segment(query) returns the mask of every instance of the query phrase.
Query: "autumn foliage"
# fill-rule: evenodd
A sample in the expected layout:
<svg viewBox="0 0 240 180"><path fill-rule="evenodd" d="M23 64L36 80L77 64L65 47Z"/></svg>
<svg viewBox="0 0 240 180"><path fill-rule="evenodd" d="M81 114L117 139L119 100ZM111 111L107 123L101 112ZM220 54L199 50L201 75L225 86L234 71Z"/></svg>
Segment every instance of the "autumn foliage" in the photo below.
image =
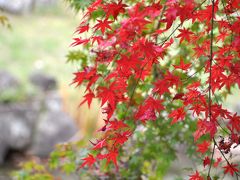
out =
<svg viewBox="0 0 240 180"><path fill-rule="evenodd" d="M114 164L117 170L124 166L124 162L118 161L124 146L134 135L136 128L141 125L145 126L153 121L152 125L159 126L163 123L168 123L168 128L181 124L196 123L192 138L196 147L196 152L202 160L203 165L206 170L205 173L197 170L188 176L192 180L197 180L206 178L211 179L211 168L221 167L223 173L239 177L239 166L226 157L234 145L235 149L239 144L240 118L238 114L223 108L222 103L223 97L231 92L231 87L240 88L240 0L224 0L200 1L188 0L146 1L113 1L97 0L90 4L86 9L79 26L77 27L75 36L72 46L80 46L90 54L87 63L75 73L73 83L77 86L86 85L85 96L81 104L87 103L90 108L93 99L100 99L102 111L105 115L104 126L98 130L100 135L95 141L91 141L92 146L91 151L86 157L82 159L81 168L87 167L92 168L104 159L107 165ZM214 153L217 149L222 157L213 158ZM219 140L220 136L224 137Z"/></svg>

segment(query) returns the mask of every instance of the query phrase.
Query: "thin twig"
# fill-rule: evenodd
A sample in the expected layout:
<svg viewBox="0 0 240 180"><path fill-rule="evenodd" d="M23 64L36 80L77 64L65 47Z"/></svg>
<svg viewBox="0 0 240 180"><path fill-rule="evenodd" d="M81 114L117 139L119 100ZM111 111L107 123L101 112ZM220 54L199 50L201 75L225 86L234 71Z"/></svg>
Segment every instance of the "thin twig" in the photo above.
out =
<svg viewBox="0 0 240 180"><path fill-rule="evenodd" d="M214 137L213 139L214 143L218 149L225 160L230 167L233 168L229 161L221 150L216 141ZM234 172L237 178L237 180L238 180L238 177L240 177L240 174L239 176L238 172Z"/></svg>
<svg viewBox="0 0 240 180"><path fill-rule="evenodd" d="M186 19L184 21L178 24L176 28L174 28L174 29L167 38L160 43L160 47L161 46L167 41L168 41L171 36L176 32ZM196 10L200 8L207 0L204 0L204 1L200 3L197 7L193 9L191 13L193 14Z"/></svg>
<svg viewBox="0 0 240 180"><path fill-rule="evenodd" d="M202 65L202 67L198 70L196 71L192 74L185 78L180 81L185 82L183 81L189 82L187 81L195 76L193 75L195 75L201 71L205 66L206 65Z"/></svg>
<svg viewBox="0 0 240 180"><path fill-rule="evenodd" d="M212 100L211 99L212 83L212 70L213 54L213 36L214 20L214 7L215 3L214 0L212 0L212 11L211 26L210 45L210 58L209 73L209 90L208 101L208 105L209 117L210 121L212 120L211 113Z"/></svg>
<svg viewBox="0 0 240 180"><path fill-rule="evenodd" d="M216 143L215 145L215 142L212 150L211 160L210 165L208 171L208 176L206 177L211 178L210 175L211 169L213 162L213 158L215 150Z"/></svg>
<svg viewBox="0 0 240 180"><path fill-rule="evenodd" d="M214 0L212 0L212 9L211 26L211 32L210 39L211 37L210 46L210 58L209 75L209 86L208 95L209 93L208 98L208 110L210 122L212 121L212 116L211 112L212 110L211 108L212 104L211 95L212 85L211 87L212 83L212 68L213 52L213 36L214 20L214 4L215 4ZM210 173L213 159L215 144L216 145L214 140L214 145L211 159L210 166L208 171L208 175L207 177L211 179L210 177Z"/></svg>
<svg viewBox="0 0 240 180"><path fill-rule="evenodd" d="M229 135L232 134L230 133L222 127L220 123L217 121L216 121L220 128ZM216 101L217 105L219 105L219 100L217 98L216 94L213 94Z"/></svg>
<svg viewBox="0 0 240 180"><path fill-rule="evenodd" d="M127 113L130 107L130 105L134 96L135 92L141 78L143 71L145 67L148 62L148 60L143 66L141 69L141 71L138 79L137 80L132 92L130 96L129 102L128 103L127 108L124 113L124 118L126 118Z"/></svg>

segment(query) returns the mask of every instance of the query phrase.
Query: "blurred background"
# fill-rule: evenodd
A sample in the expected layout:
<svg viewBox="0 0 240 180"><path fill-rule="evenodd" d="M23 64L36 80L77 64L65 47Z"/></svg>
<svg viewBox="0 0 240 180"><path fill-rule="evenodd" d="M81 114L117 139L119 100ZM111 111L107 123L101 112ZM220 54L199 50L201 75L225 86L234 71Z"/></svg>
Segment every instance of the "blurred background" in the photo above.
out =
<svg viewBox="0 0 240 180"><path fill-rule="evenodd" d="M78 65L71 62L67 62L68 56L73 55L69 46L72 42L73 33L80 21L80 16L63 0L0 0L0 35L0 180L7 180L9 172L17 167L18 162L25 161L32 157L47 158L50 153L56 144L61 143L80 140L87 140L102 123L98 102L92 102L91 111L86 106L78 107L82 100L83 90L70 85L73 77L73 72L76 72ZM240 111L240 106L239 102L240 96L239 90L235 89L226 101L225 106L234 111ZM193 164L185 156L184 154L180 154L178 161L173 165L170 173L181 173L179 165L179 161L188 164Z"/></svg>
<svg viewBox="0 0 240 180"><path fill-rule="evenodd" d="M79 107L83 93L81 89L77 89L71 84L73 76L73 72L77 72L77 64L67 63L67 57L70 49L69 46L72 42L73 33L78 24L80 17L62 0L0 0L0 23L2 22L0 29L0 135L0 179L7 179L4 175L17 164L33 155L43 158L47 157L53 149L55 144L60 143L79 140L83 137L87 138L96 129L98 120L99 112L98 104L95 101L90 112L86 106ZM6 17L8 21L3 21Z"/></svg>

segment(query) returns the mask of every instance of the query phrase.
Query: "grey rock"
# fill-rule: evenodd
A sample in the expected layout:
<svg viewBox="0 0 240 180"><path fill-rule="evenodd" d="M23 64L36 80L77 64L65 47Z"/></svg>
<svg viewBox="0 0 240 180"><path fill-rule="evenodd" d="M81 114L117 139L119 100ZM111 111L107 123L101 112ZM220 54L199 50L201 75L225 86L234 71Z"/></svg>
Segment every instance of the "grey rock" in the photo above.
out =
<svg viewBox="0 0 240 180"><path fill-rule="evenodd" d="M51 151L53 150L55 145L59 143L62 143L66 141L72 137L76 132L77 131L76 126L71 118L65 113L61 111L48 111L42 118L39 123L36 130L35 135L32 146L31 151L34 155L38 155L39 156L44 157L48 156Z"/></svg>
<svg viewBox="0 0 240 180"><path fill-rule="evenodd" d="M43 110L36 126L36 130L34 134L34 137L32 145L30 149L31 152L35 155L43 157L47 157L48 156L50 152L54 150L54 146L59 143L63 143L69 140L77 131L76 125L74 121L67 113L63 111L62 106L62 100L60 95L55 91L49 91L44 94L45 96L42 104L43 106Z"/></svg>
<svg viewBox="0 0 240 180"><path fill-rule="evenodd" d="M9 121L7 122L11 123L11 121L16 119L17 120L20 122L24 122L29 128L33 128L35 124L37 121L40 111L41 103L37 101L33 101L31 102L22 102L6 104L0 104L0 122L3 121Z"/></svg>
<svg viewBox="0 0 240 180"><path fill-rule="evenodd" d="M0 94L6 91L9 91L10 89L14 89L18 88L20 84L16 77L14 76L9 72L4 70L0 70Z"/></svg>
<svg viewBox="0 0 240 180"><path fill-rule="evenodd" d="M32 8L34 0L10 0L12 1L6 0L0 0L0 5L1 9L3 9L12 13L17 14L29 12Z"/></svg>
<svg viewBox="0 0 240 180"><path fill-rule="evenodd" d="M239 115L240 115L240 103L236 104L236 105L234 109L235 112Z"/></svg>
<svg viewBox="0 0 240 180"><path fill-rule="evenodd" d="M39 89L43 91L47 91L51 90L56 89L57 85L57 82L54 77L50 76L51 75L47 75L44 73L34 73L30 76L30 80L32 84L39 88Z"/></svg>
<svg viewBox="0 0 240 180"><path fill-rule="evenodd" d="M45 109L47 109L49 111L62 111L62 100L59 94L55 91L51 91L47 93L45 93L44 105Z"/></svg>
<svg viewBox="0 0 240 180"><path fill-rule="evenodd" d="M4 158L8 149L23 150L25 149L31 144L32 140L32 135L33 131L32 131L34 124L34 119L32 119L33 116L37 117L37 111L33 108L35 107L28 104L19 103L21 104L15 103L17 104L7 104L9 105L4 104L0 104L0 164L3 163Z"/></svg>
<svg viewBox="0 0 240 180"><path fill-rule="evenodd" d="M58 0L0 0L0 8L9 12L16 14L23 14L31 12L34 8L39 7L47 7L51 6L56 5L57 1Z"/></svg>
<svg viewBox="0 0 240 180"><path fill-rule="evenodd" d="M38 6L36 7L41 6L46 6L44 7L56 5L57 1L58 0L35 0L35 6Z"/></svg>
<svg viewBox="0 0 240 180"><path fill-rule="evenodd" d="M7 134L11 135L8 137L8 143L9 147L13 148L14 149L22 149L28 146L31 142L31 129L30 129L28 124L20 119L15 118L14 120L13 117L11 121L11 118L9 124L10 122L8 129L9 127L9 133Z"/></svg>
<svg viewBox="0 0 240 180"><path fill-rule="evenodd" d="M0 165L2 164L8 151L13 150L24 152L29 152L38 156L47 157L52 150L54 150L54 146L59 143L63 143L69 140L77 131L76 125L74 121L62 108L62 101L61 97L54 88L56 88L57 81L52 77L44 74L36 73L31 76L31 82L40 89L40 95L34 96L22 102L10 102L6 104L0 102ZM0 71L0 88L5 89L19 86L18 81L9 73Z"/></svg>
<svg viewBox="0 0 240 180"><path fill-rule="evenodd" d="M0 138L0 165L4 163L6 152L7 154L7 145L5 141L1 136ZM3 129L1 128L0 128L1 131Z"/></svg>

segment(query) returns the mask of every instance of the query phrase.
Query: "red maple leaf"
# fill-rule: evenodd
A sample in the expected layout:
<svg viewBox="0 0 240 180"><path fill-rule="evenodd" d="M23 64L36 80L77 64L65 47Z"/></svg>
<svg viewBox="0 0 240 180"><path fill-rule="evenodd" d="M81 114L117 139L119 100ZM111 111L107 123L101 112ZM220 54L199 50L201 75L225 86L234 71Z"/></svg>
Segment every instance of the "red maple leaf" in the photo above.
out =
<svg viewBox="0 0 240 180"><path fill-rule="evenodd" d="M108 29L112 30L112 29L109 24L110 24L114 21L109 21L106 19L102 20L104 21L100 20L96 20L99 22L94 26L95 30L95 31L99 29L101 30L102 34L104 34L105 30Z"/></svg>
<svg viewBox="0 0 240 180"><path fill-rule="evenodd" d="M227 36L228 38L229 34L225 29L225 31L221 31L218 33L221 33L217 36L216 40L217 38L216 42L220 41L224 41L226 38Z"/></svg>
<svg viewBox="0 0 240 180"><path fill-rule="evenodd" d="M161 21L165 21L167 24L166 29L169 29L172 25L173 21L176 19L178 11L176 8L177 7L172 6L168 6L170 7L166 10L166 19Z"/></svg>
<svg viewBox="0 0 240 180"><path fill-rule="evenodd" d="M213 120L212 122L204 120L199 119L197 123L197 129L194 133L194 141L195 141L201 137L202 136L208 133L210 134L211 138L214 137L214 136L217 131L217 127L215 122Z"/></svg>
<svg viewBox="0 0 240 180"><path fill-rule="evenodd" d="M204 158L203 163L204 167L210 164L211 162L210 158L208 156Z"/></svg>
<svg viewBox="0 0 240 180"><path fill-rule="evenodd" d="M114 108L116 107L112 107L108 102L107 105L107 106L102 108L102 112L103 114L107 114L107 119L109 120L112 116L114 112Z"/></svg>
<svg viewBox="0 0 240 180"><path fill-rule="evenodd" d="M167 30L165 29L159 29L155 31L155 34L160 35Z"/></svg>
<svg viewBox="0 0 240 180"><path fill-rule="evenodd" d="M92 67L85 67L83 71L74 73L75 77L73 80L72 84L77 83L77 86L80 86L84 80L90 80L90 84L87 86L90 86L91 84L92 83L100 76L96 74L96 69Z"/></svg>
<svg viewBox="0 0 240 180"><path fill-rule="evenodd" d="M215 15L215 14L218 9L218 2L220 1L216 1L214 7L214 12L212 16L212 5L205 6L207 7L204 9L200 9L202 10L197 11L196 15L197 19L201 22L205 21L210 22L210 21L213 15L214 17Z"/></svg>
<svg viewBox="0 0 240 180"><path fill-rule="evenodd" d="M167 72L164 78L169 84L169 86L174 86L175 84L176 88L181 84L180 78L172 73L168 71Z"/></svg>
<svg viewBox="0 0 240 180"><path fill-rule="evenodd" d="M103 157L104 158L108 159L107 160L106 166L107 165L111 162L113 162L117 170L118 168L117 160L118 152L117 150L111 150L108 154L104 154Z"/></svg>
<svg viewBox="0 0 240 180"><path fill-rule="evenodd" d="M122 0L121 0L117 3L115 3L115 2L107 4L103 6L103 10L105 11L106 15L107 18L112 15L114 19L117 19L117 17L119 14L120 13L124 13L125 11L125 7L127 7L127 5L126 4L122 4Z"/></svg>
<svg viewBox="0 0 240 180"><path fill-rule="evenodd" d="M205 134L206 134L206 130L204 124L204 120L199 119L197 122L197 129L194 133L193 135L194 137L194 141L198 140L199 138Z"/></svg>
<svg viewBox="0 0 240 180"><path fill-rule="evenodd" d="M238 168L237 170L238 165L236 164L234 164L230 163L232 164L228 164L222 168L226 169L224 170L224 174L228 174L227 173L231 174L231 176L235 175L233 174L239 172Z"/></svg>
<svg viewBox="0 0 240 180"><path fill-rule="evenodd" d="M117 130L119 129L126 128L129 126L122 121L119 121L115 119L114 121L109 121L110 126L106 129L110 129Z"/></svg>
<svg viewBox="0 0 240 180"><path fill-rule="evenodd" d="M215 161L213 165L214 167L218 167L219 163L223 160L222 159L220 156L219 159L218 157L216 163Z"/></svg>
<svg viewBox="0 0 240 180"><path fill-rule="evenodd" d="M81 85L83 81L85 78L85 72L76 72L75 74L74 72L75 78L73 80L72 84L77 83L77 86Z"/></svg>
<svg viewBox="0 0 240 180"><path fill-rule="evenodd" d="M230 130L234 130L235 128L236 132L239 132L240 130L240 116L236 115L238 114L236 113L231 117L229 118L230 120L229 124L231 124L231 127L229 127Z"/></svg>
<svg viewBox="0 0 240 180"><path fill-rule="evenodd" d="M84 16L89 15L96 10L98 10L96 9L102 5L101 2L102 4L102 0L97 0L95 1L87 8L88 10L87 14Z"/></svg>
<svg viewBox="0 0 240 180"><path fill-rule="evenodd" d="M201 86L201 84L198 80L197 82L193 82L193 83L187 86L187 89L195 89Z"/></svg>
<svg viewBox="0 0 240 180"><path fill-rule="evenodd" d="M92 43L93 45L95 41L99 44L97 45L101 44L102 40L103 42L103 37L101 36L92 36Z"/></svg>
<svg viewBox="0 0 240 180"><path fill-rule="evenodd" d="M173 65L175 69L180 69L184 71L188 71L191 66L191 63L187 63L186 65L181 57L180 64L178 65Z"/></svg>
<svg viewBox="0 0 240 180"><path fill-rule="evenodd" d="M154 110L159 112L160 111L164 109L164 108L162 104L163 101L161 100L154 99L154 98L150 96L150 97L147 98L144 103L146 108L146 109L151 108L155 109Z"/></svg>
<svg viewBox="0 0 240 180"><path fill-rule="evenodd" d="M174 41L172 37L170 40L165 43L164 44L163 49L166 49L173 44Z"/></svg>
<svg viewBox="0 0 240 180"><path fill-rule="evenodd" d="M185 116L186 116L186 112L184 111L184 107L181 107L177 109L172 111L169 115L168 117L170 118L174 118L173 119L171 123L172 124L176 123L176 122L184 120Z"/></svg>
<svg viewBox="0 0 240 180"><path fill-rule="evenodd" d="M85 98L80 104L81 105L85 103L86 101L88 104L89 109L93 98L95 98L95 94L94 96L93 92L90 91L90 92L84 95L84 99Z"/></svg>
<svg viewBox="0 0 240 180"><path fill-rule="evenodd" d="M197 148L197 152L201 152L203 154L207 152L210 145L210 142L206 141L204 141L200 144L197 144L198 150Z"/></svg>
<svg viewBox="0 0 240 180"><path fill-rule="evenodd" d="M141 38L136 42L134 43L133 48L134 51L139 51L139 53L141 53L145 54L148 58L152 58L156 57L157 54L156 47L153 42L150 41L145 38Z"/></svg>
<svg viewBox="0 0 240 180"><path fill-rule="evenodd" d="M192 111L193 116L195 113L197 116L201 115L199 114L205 110L205 107L201 104L195 104L188 110L192 110L193 112Z"/></svg>
<svg viewBox="0 0 240 180"><path fill-rule="evenodd" d="M159 95L163 95L165 93L169 92L169 87L170 87L169 83L165 80L159 80L153 84L155 85L155 86L153 90L153 93L158 93Z"/></svg>
<svg viewBox="0 0 240 180"><path fill-rule="evenodd" d="M76 33L80 34L89 30L89 25L88 24L83 26L81 24L78 28L77 26L77 31L76 29L75 33L78 32Z"/></svg>
<svg viewBox="0 0 240 180"><path fill-rule="evenodd" d="M113 149L113 150L110 151L106 154L99 154L98 153L97 158L101 160L102 159L107 159L106 165L107 165L111 162L113 162L117 170L118 170L118 166L117 161L118 151Z"/></svg>
<svg viewBox="0 0 240 180"><path fill-rule="evenodd" d="M172 100L176 100L179 99L183 100L184 93L177 93L173 98Z"/></svg>
<svg viewBox="0 0 240 180"><path fill-rule="evenodd" d="M116 151L110 151L107 157L107 164L111 161L112 161L117 169L118 169L117 160L118 152Z"/></svg>
<svg viewBox="0 0 240 180"><path fill-rule="evenodd" d="M144 121L152 120L156 120L157 117L156 116L155 112L153 108L147 108L147 110L145 106L140 106L137 113L136 112L135 119L142 121L144 123L146 122Z"/></svg>
<svg viewBox="0 0 240 180"><path fill-rule="evenodd" d="M146 14L150 16L151 18L152 19L153 19L159 16L161 12L162 7L160 3L160 2L156 3L151 4L153 5L147 6L145 10L146 10Z"/></svg>
<svg viewBox="0 0 240 180"><path fill-rule="evenodd" d="M205 121L205 128L207 133L209 133L211 138L213 138L217 131L217 125L215 121Z"/></svg>
<svg viewBox="0 0 240 180"><path fill-rule="evenodd" d="M196 5L194 1L192 0L187 1L183 2L186 3L182 6L179 6L178 9L181 22L182 23L186 20L188 19L192 19L192 22L196 21L195 20L195 16L193 14L193 10Z"/></svg>
<svg viewBox="0 0 240 180"><path fill-rule="evenodd" d="M195 174L191 175L190 176L189 180L203 180L205 179L201 176L200 175L198 171L196 171Z"/></svg>
<svg viewBox="0 0 240 180"><path fill-rule="evenodd" d="M157 116L156 118L156 112L159 112L165 108L162 105L162 100L157 100L150 96L144 101L143 105L140 106L135 116L136 119L142 121L144 123L146 122L144 121L152 120L156 120Z"/></svg>
<svg viewBox="0 0 240 180"><path fill-rule="evenodd" d="M106 140L107 139L101 139L103 140L99 140L96 144L93 143L91 143L95 145L94 146L92 149L94 150L101 149L107 145Z"/></svg>
<svg viewBox="0 0 240 180"><path fill-rule="evenodd" d="M180 33L177 37L178 38L180 38L180 43L184 40L186 40L188 43L190 41L191 37L193 34L193 32L192 32L187 29L183 28L184 29L179 29Z"/></svg>
<svg viewBox="0 0 240 180"><path fill-rule="evenodd" d="M201 56L206 56L206 52L207 52L206 48L203 46L196 45L195 49L194 47L193 49L195 53L194 55L197 59L198 58Z"/></svg>
<svg viewBox="0 0 240 180"><path fill-rule="evenodd" d="M96 160L93 155L89 154L88 153L88 157L81 159L85 161L81 164L80 168L81 168L87 165L90 167L94 164Z"/></svg>
<svg viewBox="0 0 240 180"><path fill-rule="evenodd" d="M111 90L111 89L104 87L99 87L98 90L98 96L101 100L102 101L101 106L103 106L107 101L113 109L114 107L115 109L116 101L116 96L114 92L114 91Z"/></svg>
<svg viewBox="0 0 240 180"><path fill-rule="evenodd" d="M89 41L89 39L73 38L74 40L74 41L70 46L74 47L75 46L82 44L84 44L84 45L88 43Z"/></svg>
<svg viewBox="0 0 240 180"><path fill-rule="evenodd" d="M128 139L132 134L132 132L128 131L126 131L122 133L117 133L114 135L116 136L111 139L114 140L114 146L116 146L118 144L123 145Z"/></svg>

